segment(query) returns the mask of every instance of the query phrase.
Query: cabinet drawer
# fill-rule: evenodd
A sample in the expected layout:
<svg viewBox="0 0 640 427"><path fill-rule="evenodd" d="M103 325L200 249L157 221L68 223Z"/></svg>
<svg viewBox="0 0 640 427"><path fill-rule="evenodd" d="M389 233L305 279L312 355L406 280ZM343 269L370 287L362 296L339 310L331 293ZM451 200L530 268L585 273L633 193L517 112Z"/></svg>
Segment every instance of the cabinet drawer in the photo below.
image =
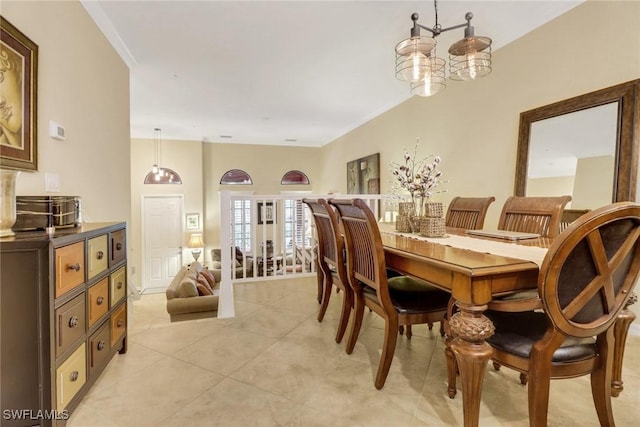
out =
<svg viewBox="0 0 640 427"><path fill-rule="evenodd" d="M90 327L107 312L109 308L109 279L106 277L88 289L88 301L89 307L88 314L89 316L88 321Z"/></svg>
<svg viewBox="0 0 640 427"><path fill-rule="evenodd" d="M87 260L88 264L87 269L87 274L89 280L107 269L108 264L107 245L107 235L103 235L88 240Z"/></svg>
<svg viewBox="0 0 640 427"><path fill-rule="evenodd" d="M121 338L125 335L126 331L126 303L122 304L122 305L112 312L111 319L111 346L113 347L117 342Z"/></svg>
<svg viewBox="0 0 640 427"><path fill-rule="evenodd" d="M86 328L85 307L85 295L82 293L56 310L56 355L59 356L72 344L79 338L83 336Z"/></svg>
<svg viewBox="0 0 640 427"><path fill-rule="evenodd" d="M110 261L110 265L114 265L125 259L126 252L125 237L125 230L120 230L111 233L110 237L111 253Z"/></svg>
<svg viewBox="0 0 640 427"><path fill-rule="evenodd" d="M92 378L100 372L101 368L109 358L110 350L110 322L105 322L89 339L89 377Z"/></svg>
<svg viewBox="0 0 640 427"><path fill-rule="evenodd" d="M126 267L122 267L110 275L111 284L111 299L110 306L112 307L118 303L125 296L126 292Z"/></svg>
<svg viewBox="0 0 640 427"><path fill-rule="evenodd" d="M85 268L84 259L84 242L79 242L66 246L60 247L55 249L56 290L54 294L58 297L69 291L84 282L84 272Z"/></svg>
<svg viewBox="0 0 640 427"><path fill-rule="evenodd" d="M57 368L56 373L56 391L57 411L63 410L86 382L86 347L84 342L76 351Z"/></svg>

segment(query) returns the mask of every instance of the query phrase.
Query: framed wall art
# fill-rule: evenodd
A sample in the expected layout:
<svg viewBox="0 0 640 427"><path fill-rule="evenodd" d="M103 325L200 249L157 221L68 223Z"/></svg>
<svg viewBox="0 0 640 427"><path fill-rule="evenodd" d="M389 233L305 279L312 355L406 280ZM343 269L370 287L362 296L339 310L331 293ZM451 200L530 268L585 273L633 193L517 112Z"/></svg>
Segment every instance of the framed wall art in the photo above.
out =
<svg viewBox="0 0 640 427"><path fill-rule="evenodd" d="M188 213L190 214L186 214L186 229L189 230L198 230L200 229L199 218L199 214L197 213Z"/></svg>
<svg viewBox="0 0 640 427"><path fill-rule="evenodd" d="M380 194L380 154L376 153L365 157L351 161L347 163L347 194Z"/></svg>
<svg viewBox="0 0 640 427"><path fill-rule="evenodd" d="M2 77L0 84L0 137L0 166L7 169L28 170L37 171L37 78L38 46L3 17L0 18L0 73Z"/></svg>
<svg viewBox="0 0 640 427"><path fill-rule="evenodd" d="M258 224L273 224L276 220L276 215L273 202L257 202L258 214Z"/></svg>

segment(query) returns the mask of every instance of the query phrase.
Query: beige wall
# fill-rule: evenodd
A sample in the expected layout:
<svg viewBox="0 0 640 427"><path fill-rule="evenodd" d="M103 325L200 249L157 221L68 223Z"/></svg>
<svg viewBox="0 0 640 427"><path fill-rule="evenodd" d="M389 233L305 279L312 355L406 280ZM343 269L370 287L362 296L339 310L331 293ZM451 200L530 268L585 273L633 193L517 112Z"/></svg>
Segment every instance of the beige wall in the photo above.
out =
<svg viewBox="0 0 640 427"><path fill-rule="evenodd" d="M129 70L94 23L80 3L75 1L41 2L2 0L2 15L39 46L38 71L38 109L37 114L38 172L22 172L18 178L16 189L18 195L71 195L82 197L84 221L130 221L130 201L129 146L130 142L129 107ZM58 141L47 136L50 119L65 127L67 136L66 141ZM45 173L59 174L61 193L45 193Z"/></svg>
<svg viewBox="0 0 640 427"><path fill-rule="evenodd" d="M400 160L403 146L412 147L416 137L420 137L423 154L435 153L443 157L442 166L448 192L436 196L436 200L447 202L456 195L480 196L493 195L497 200L489 209L485 226L495 228L503 201L513 193L518 127L520 112L640 77L640 27L638 21L640 2L589 1L495 52L493 73L477 82L449 82L445 91L430 98L414 97L324 147L323 191L345 191L346 180L344 164L349 160L377 151L381 153L382 192L389 191L388 163L393 160ZM602 22L615 22L615 25L602 26Z"/></svg>

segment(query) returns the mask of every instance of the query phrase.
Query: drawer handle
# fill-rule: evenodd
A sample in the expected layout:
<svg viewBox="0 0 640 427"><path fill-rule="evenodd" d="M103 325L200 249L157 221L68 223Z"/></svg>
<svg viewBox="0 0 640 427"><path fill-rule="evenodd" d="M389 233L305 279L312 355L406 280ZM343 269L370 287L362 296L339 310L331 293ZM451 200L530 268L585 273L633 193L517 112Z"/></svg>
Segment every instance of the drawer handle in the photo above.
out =
<svg viewBox="0 0 640 427"><path fill-rule="evenodd" d="M68 270L72 270L78 272L80 271L80 267L81 268L79 263L74 264L76 265L69 265L67 266Z"/></svg>
<svg viewBox="0 0 640 427"><path fill-rule="evenodd" d="M121 328L123 326L124 322L122 319L119 319L117 322L116 326L118 327L116 328Z"/></svg>
<svg viewBox="0 0 640 427"><path fill-rule="evenodd" d="M117 289L119 289L117 290L122 289L123 285L123 282L118 282L117 285Z"/></svg>
<svg viewBox="0 0 640 427"><path fill-rule="evenodd" d="M119 242L117 243L116 244L116 250L122 250L123 246L123 244Z"/></svg>
<svg viewBox="0 0 640 427"><path fill-rule="evenodd" d="M99 341L97 345L97 350L100 351L104 349L105 347L105 342L103 341Z"/></svg>
<svg viewBox="0 0 640 427"><path fill-rule="evenodd" d="M96 300L96 304L98 305L102 305L104 301L104 297L102 296L98 296Z"/></svg>
<svg viewBox="0 0 640 427"><path fill-rule="evenodd" d="M78 317L74 316L70 318L69 322L69 326L70 328L74 328L78 326L79 320L78 322Z"/></svg>
<svg viewBox="0 0 640 427"><path fill-rule="evenodd" d="M104 258L104 252L102 251L98 251L97 254L97 259L100 260Z"/></svg>
<svg viewBox="0 0 640 427"><path fill-rule="evenodd" d="M70 380L71 382L75 382L77 379L78 381L79 373L78 371L73 371L70 376Z"/></svg>

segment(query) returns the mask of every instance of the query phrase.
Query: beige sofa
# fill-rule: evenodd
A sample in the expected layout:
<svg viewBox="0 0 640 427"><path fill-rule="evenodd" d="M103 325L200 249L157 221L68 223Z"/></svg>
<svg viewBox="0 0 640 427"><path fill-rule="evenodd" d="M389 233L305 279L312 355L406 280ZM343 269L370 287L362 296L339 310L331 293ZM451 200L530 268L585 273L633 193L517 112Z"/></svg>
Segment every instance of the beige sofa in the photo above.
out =
<svg viewBox="0 0 640 427"><path fill-rule="evenodd" d="M213 295L200 295L198 291L198 273L204 268L200 262L195 262L187 266L183 266L166 290L166 307L172 321L189 320L207 317L214 317L217 315L219 295L219 284L215 284L213 291Z"/></svg>

